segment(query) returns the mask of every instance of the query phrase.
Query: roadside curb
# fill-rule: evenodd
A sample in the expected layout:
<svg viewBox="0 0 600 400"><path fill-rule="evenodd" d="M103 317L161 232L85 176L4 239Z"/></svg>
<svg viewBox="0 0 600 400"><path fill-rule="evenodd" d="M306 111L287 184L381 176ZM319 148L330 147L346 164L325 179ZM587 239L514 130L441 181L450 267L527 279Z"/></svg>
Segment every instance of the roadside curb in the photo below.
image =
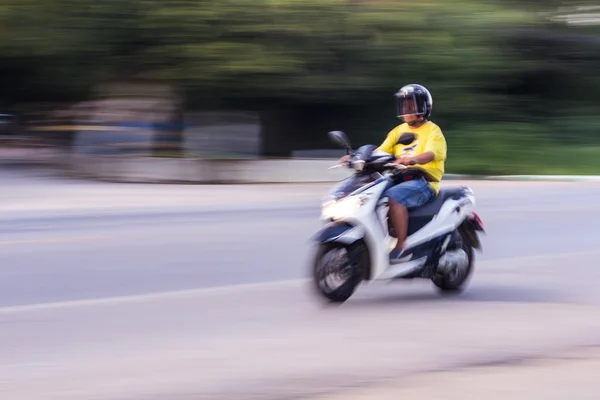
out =
<svg viewBox="0 0 600 400"><path fill-rule="evenodd" d="M475 180L518 181L536 181L567 182L600 182L600 176L596 176L590 175L591 176L579 175L501 175L497 176L475 175L451 174L444 174L444 180Z"/></svg>
<svg viewBox="0 0 600 400"><path fill-rule="evenodd" d="M72 176L111 182L136 183L208 184L232 184L335 183L350 176L353 172L345 168L329 169L338 160L318 158L290 159L175 159L146 157L128 158L118 157L93 157L80 160L71 157L63 169ZM600 182L600 176L564 175L490 175L456 174L449 173L444 175L444 180L535 181L590 182Z"/></svg>
<svg viewBox="0 0 600 400"><path fill-rule="evenodd" d="M73 176L104 181L130 183L212 184L317 183L332 183L337 182L351 175L352 171L345 169L328 169L338 160L326 159L289 159L267 160L245 159L228 160L222 159L164 159L147 157L133 158L111 157L95 157L90 160L74 161L67 162L68 172ZM600 182L600 176L562 175L505 175L499 176L464 174L445 174L444 180L548 181L577 182Z"/></svg>
<svg viewBox="0 0 600 400"><path fill-rule="evenodd" d="M268 184L317 183L335 183L351 175L352 171L344 168L328 169L338 160L326 158L264 159L207 159L112 156L75 156L71 154L58 152L50 152L42 157L30 160L16 159L2 160L5 168L21 166L52 170L54 174L66 177L117 183L168 184ZM571 175L483 175L446 173L443 180L514 181L585 182L600 182L600 176Z"/></svg>
<svg viewBox="0 0 600 400"><path fill-rule="evenodd" d="M183 184L254 184L277 183L325 183L336 182L351 175L351 171L342 169L328 170L336 161L327 159L272 159L268 160L248 159L185 159L144 157L128 158L116 156L109 157L93 157L77 158L71 157L59 168L69 176L119 183L160 183Z"/></svg>

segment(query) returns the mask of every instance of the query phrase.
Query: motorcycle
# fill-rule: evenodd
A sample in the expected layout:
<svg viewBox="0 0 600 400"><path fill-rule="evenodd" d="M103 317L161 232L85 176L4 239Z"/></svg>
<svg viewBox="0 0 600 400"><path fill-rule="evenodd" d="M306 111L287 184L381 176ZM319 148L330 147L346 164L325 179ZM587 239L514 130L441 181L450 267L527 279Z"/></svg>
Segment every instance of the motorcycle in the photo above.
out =
<svg viewBox="0 0 600 400"><path fill-rule="evenodd" d="M393 155L379 151L375 145L363 145L354 152L346 135L340 131L329 132L329 137L343 148L350 157L346 164L334 166L330 168L347 166L355 171L352 175L338 183L324 199L321 208L321 219L326 225L312 238L316 244L316 253L312 265L312 276L313 286L320 295L333 302L342 303L349 299L363 281L369 281L422 278L431 280L441 292L461 292L472 273L474 262L474 249L482 250L478 233L485 233L481 219L475 211L475 195L468 186L440 189L438 195L424 206L409 210L407 237L405 241L405 256L401 263L389 265L389 253L395 246L397 240L394 232L388 221L388 199L384 195L387 188L405 180L423 176L428 180L433 180L422 169L395 164ZM405 133L399 138L398 143L407 146L415 140L415 134Z"/></svg>

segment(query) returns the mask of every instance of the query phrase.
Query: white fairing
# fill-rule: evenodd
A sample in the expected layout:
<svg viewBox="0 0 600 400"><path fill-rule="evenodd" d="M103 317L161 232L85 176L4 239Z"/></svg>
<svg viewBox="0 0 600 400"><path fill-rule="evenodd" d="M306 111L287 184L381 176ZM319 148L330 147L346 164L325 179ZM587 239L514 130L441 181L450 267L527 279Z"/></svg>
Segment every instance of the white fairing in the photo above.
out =
<svg viewBox="0 0 600 400"><path fill-rule="evenodd" d="M470 195L455 201L451 199L446 200L439 212L429 223L406 239L405 244L405 248L411 248L427 242L444 234L450 233L459 227L473 210L475 202L474 196ZM425 258L414 260L390 266L387 257L385 264L372 265L372 279L390 279L399 276L408 274L421 267L426 260ZM388 253L390 249L385 249Z"/></svg>
<svg viewBox="0 0 600 400"><path fill-rule="evenodd" d="M389 253L397 241L389 235L387 217L388 211L387 198L381 198L387 184L386 179L382 179L363 192L350 195L334 204L324 206L322 214L323 219L329 218L333 216L335 220L344 221L356 227L332 240L344 243L352 243L363 237L370 251L371 259L371 279L389 279L408 274L421 267L425 259L408 260L400 264L389 266ZM405 247L410 248L425 243L446 233L450 233L460 226L472 211L475 204L475 197L471 194L458 200L447 199L437 214L428 224L412 235L407 238Z"/></svg>
<svg viewBox="0 0 600 400"><path fill-rule="evenodd" d="M460 226L462 223L473 210L474 204L474 199L472 195L458 200L454 200L450 199L446 200L439 212L434 217L431 222L415 233L406 239L406 247L412 247L426 242L444 233L450 233Z"/></svg>
<svg viewBox="0 0 600 400"><path fill-rule="evenodd" d="M340 201L340 203L354 201L350 198L362 198L362 204L358 207L343 207L350 213L343 215L338 212L334 219L344 221L354 226L362 226L365 241L370 250L372 265L385 265L386 268L389 264L389 258L387 250L388 236L387 226L382 225L381 221L375 211L377 204L377 200L380 199L387 185L387 180L383 180L357 195L351 195ZM330 215L330 211L326 207L323 211L323 217Z"/></svg>

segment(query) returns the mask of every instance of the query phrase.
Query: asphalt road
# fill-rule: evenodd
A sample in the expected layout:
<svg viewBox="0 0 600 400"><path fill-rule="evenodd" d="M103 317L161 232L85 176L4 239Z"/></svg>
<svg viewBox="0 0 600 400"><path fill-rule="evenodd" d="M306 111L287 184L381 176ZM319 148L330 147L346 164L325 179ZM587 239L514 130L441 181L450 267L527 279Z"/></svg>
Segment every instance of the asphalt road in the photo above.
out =
<svg viewBox="0 0 600 400"><path fill-rule="evenodd" d="M95 198L110 191L112 197L130 198L135 190L186 192L187 196L163 204L138 204L136 214L97 215L91 211L70 217L37 216L22 210L17 219L5 214L0 229L0 392L5 399L276 399L299 398L366 385L377 385L419 373L501 362L509 363L535 356L548 356L572 349L600 346L600 270L598 266L600 227L600 185L571 183L470 183L479 199L478 209L488 232L473 280L462 297L441 298L427 281L367 285L342 307L325 307L310 294L304 281L309 253L308 238L319 227L317 203L327 185L278 187L274 185L231 188L121 186L45 180L26 186L16 179L11 196L4 197L3 204L10 208L46 184L41 201L71 191L96 190ZM193 206L189 196L218 198L217 192L223 196L222 207ZM253 197L253 203L235 207L226 201ZM590 398L600 397L600 385ZM269 193L262 201L257 192Z"/></svg>

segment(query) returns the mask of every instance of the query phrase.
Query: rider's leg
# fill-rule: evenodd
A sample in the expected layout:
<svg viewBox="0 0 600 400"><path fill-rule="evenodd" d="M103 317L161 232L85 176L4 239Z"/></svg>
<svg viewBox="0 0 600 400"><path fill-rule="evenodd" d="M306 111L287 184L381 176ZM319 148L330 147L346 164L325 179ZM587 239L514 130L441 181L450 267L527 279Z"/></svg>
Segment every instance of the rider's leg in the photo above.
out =
<svg viewBox="0 0 600 400"><path fill-rule="evenodd" d="M434 191L427 182L422 178L401 183L388 189L385 194L389 200L389 216L391 224L395 231L398 241L395 249L390 254L390 262L398 261L403 256L402 252L407 234L408 220L408 210L421 206L432 200L435 195Z"/></svg>
<svg viewBox="0 0 600 400"><path fill-rule="evenodd" d="M397 241L396 245L395 250L400 251L403 249L405 238L406 240L406 235L408 223L408 212L406 207L400 203L394 200L390 196L389 203L389 216L391 223L396 235Z"/></svg>

